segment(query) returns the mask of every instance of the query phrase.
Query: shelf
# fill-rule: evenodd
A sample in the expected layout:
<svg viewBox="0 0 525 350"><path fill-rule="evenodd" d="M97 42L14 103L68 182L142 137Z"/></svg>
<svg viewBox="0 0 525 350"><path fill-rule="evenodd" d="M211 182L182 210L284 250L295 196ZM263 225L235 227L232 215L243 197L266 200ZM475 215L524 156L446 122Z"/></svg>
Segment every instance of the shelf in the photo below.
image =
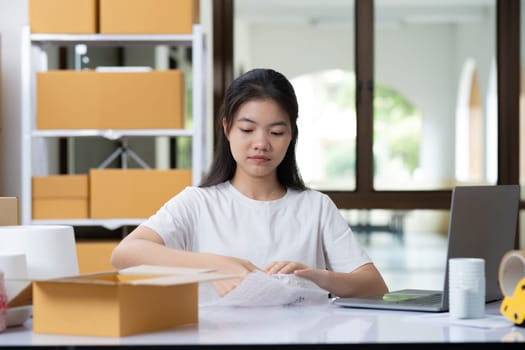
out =
<svg viewBox="0 0 525 350"><path fill-rule="evenodd" d="M127 129L111 130L89 129L69 130L71 129L60 129L58 130L32 130L32 136L35 137L49 138L58 137L102 137L111 140L116 140L125 137L153 137L160 136L177 137L186 136L190 137L193 136L193 131L188 129Z"/></svg>
<svg viewBox="0 0 525 350"><path fill-rule="evenodd" d="M119 44L127 44L160 45L165 44L181 46L191 46L194 38L193 34L163 34L149 35L141 34L139 35L131 34L52 34L31 34L30 39L33 44L48 44L65 45L88 44L105 46L103 45L115 46Z"/></svg>
<svg viewBox="0 0 525 350"><path fill-rule="evenodd" d="M20 219L21 224L58 224L74 226L100 226L110 229L116 229L123 226L137 226L147 219L143 218L125 219L121 218L101 219L56 219L32 220L32 176L43 176L54 173L50 167L55 166L48 154L53 148L47 148L49 144L54 145L52 138L105 138L111 140L116 140L128 137L191 137L192 184L196 185L200 182L208 163L206 132L207 128L205 116L206 112L206 47L202 27L195 23L192 34L117 34L41 34L31 33L29 26L22 27L21 64L21 94L22 164ZM49 46L73 46L79 44L115 47L145 45L149 46L162 45L192 48L191 52L192 128L185 129L36 129L36 98L35 73L49 70ZM162 147L166 146L164 140L158 140ZM159 69L166 68L161 63Z"/></svg>
<svg viewBox="0 0 525 350"><path fill-rule="evenodd" d="M58 225L81 226L102 226L109 230L113 230L119 228L123 226L137 226L144 222L147 218L139 219L141 218L131 219L124 218L122 219L59 219L37 220L33 220L30 222L34 225Z"/></svg>

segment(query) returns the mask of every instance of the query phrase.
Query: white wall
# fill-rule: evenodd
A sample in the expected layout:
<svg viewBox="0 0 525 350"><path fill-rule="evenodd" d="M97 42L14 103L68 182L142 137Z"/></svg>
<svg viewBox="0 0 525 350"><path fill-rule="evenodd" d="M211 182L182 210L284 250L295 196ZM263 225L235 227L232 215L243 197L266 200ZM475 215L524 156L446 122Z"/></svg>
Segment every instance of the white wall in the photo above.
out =
<svg viewBox="0 0 525 350"><path fill-rule="evenodd" d="M27 6L27 0L0 0L0 31L2 38L1 60L2 64L2 89L3 93L2 100L3 131L2 140L2 181L0 188L0 195L20 197L21 191L20 173L21 165L21 125L20 121L21 111L21 85L20 57L21 47L21 28L28 23Z"/></svg>
<svg viewBox="0 0 525 350"><path fill-rule="evenodd" d="M320 27L314 27L303 23L281 24L272 23L268 25L262 24L255 24L250 29L251 36L246 38L250 52L251 66L256 67L271 67L279 71L285 72L290 79L305 73L323 69L338 68L353 70L354 64L354 40L350 30L350 26Z"/></svg>

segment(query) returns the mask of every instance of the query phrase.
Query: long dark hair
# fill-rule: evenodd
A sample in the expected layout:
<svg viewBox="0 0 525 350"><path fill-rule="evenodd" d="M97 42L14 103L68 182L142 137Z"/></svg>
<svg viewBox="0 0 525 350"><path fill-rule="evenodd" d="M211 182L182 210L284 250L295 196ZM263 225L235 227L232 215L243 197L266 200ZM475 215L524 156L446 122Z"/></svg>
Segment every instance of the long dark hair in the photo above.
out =
<svg viewBox="0 0 525 350"><path fill-rule="evenodd" d="M201 182L200 187L212 186L232 179L236 169L236 163L231 152L230 145L223 128L223 118L226 122L228 133L233 125L235 115L241 105L248 101L260 99L270 99L276 102L288 114L292 130L292 138L284 158L277 168L277 176L279 183L287 188L305 191L306 187L299 173L297 165L295 151L298 135L297 121L298 115L298 105L296 96L292 85L284 75L271 69L253 69L236 78L228 88L215 123L216 129L216 145L214 157L209 172Z"/></svg>

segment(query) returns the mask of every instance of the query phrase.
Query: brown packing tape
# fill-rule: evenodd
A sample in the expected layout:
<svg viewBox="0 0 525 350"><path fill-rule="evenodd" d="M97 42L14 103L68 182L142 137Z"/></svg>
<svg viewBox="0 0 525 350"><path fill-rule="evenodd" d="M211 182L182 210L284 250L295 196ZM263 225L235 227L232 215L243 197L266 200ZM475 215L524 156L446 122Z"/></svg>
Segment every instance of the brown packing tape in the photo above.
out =
<svg viewBox="0 0 525 350"><path fill-rule="evenodd" d="M525 277L525 250L511 250L504 255L500 263L498 277L499 281L499 285L504 296L511 296L514 292L516 286L521 279Z"/></svg>

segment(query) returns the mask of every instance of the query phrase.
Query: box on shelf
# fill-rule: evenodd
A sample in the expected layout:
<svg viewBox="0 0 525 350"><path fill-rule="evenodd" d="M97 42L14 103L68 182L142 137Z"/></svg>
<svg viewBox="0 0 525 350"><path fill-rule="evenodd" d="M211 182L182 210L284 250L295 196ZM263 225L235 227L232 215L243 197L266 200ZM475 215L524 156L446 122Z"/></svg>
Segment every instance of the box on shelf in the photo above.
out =
<svg viewBox="0 0 525 350"><path fill-rule="evenodd" d="M107 72L58 70L37 73L37 120L36 124L38 129L178 129L183 128L184 113L184 77L180 70L136 72Z"/></svg>
<svg viewBox="0 0 525 350"><path fill-rule="evenodd" d="M199 22L199 0L100 0L100 33L109 34L191 34L193 24Z"/></svg>
<svg viewBox="0 0 525 350"><path fill-rule="evenodd" d="M83 241L77 241L76 246L79 268L79 272L83 274L107 271L110 271L114 269L110 262L113 249L118 245L119 241L96 241L87 240Z"/></svg>
<svg viewBox="0 0 525 350"><path fill-rule="evenodd" d="M17 225L19 224L18 203L18 199L15 197L0 197L0 226Z"/></svg>
<svg viewBox="0 0 525 350"><path fill-rule="evenodd" d="M33 332L38 333L62 334L90 336L107 336L116 337L163 330L186 324L198 323L198 284L201 282L234 277L216 273L202 269L186 269L169 267L144 265L118 271L90 274L46 280L36 280L11 300L10 306L14 307L33 304Z"/></svg>
<svg viewBox="0 0 525 350"><path fill-rule="evenodd" d="M97 33L98 29L98 0L29 0L29 17L30 29L32 33L51 33L56 34L60 33L67 34L90 34Z"/></svg>
<svg viewBox="0 0 525 350"><path fill-rule="evenodd" d="M89 217L89 212L88 185L89 183L87 175L52 175L50 176L34 176L32 179L32 215L33 219L85 219Z"/></svg>
<svg viewBox="0 0 525 350"><path fill-rule="evenodd" d="M95 72L85 71L76 71L61 70L55 71L41 72L37 73L37 100L36 125L38 129L96 129L99 124L99 102L97 96L97 76Z"/></svg>
<svg viewBox="0 0 525 350"><path fill-rule="evenodd" d="M151 169L90 169L90 213L92 218L146 218L152 215L168 200L186 187L192 184L192 172L188 169L155 170Z"/></svg>

